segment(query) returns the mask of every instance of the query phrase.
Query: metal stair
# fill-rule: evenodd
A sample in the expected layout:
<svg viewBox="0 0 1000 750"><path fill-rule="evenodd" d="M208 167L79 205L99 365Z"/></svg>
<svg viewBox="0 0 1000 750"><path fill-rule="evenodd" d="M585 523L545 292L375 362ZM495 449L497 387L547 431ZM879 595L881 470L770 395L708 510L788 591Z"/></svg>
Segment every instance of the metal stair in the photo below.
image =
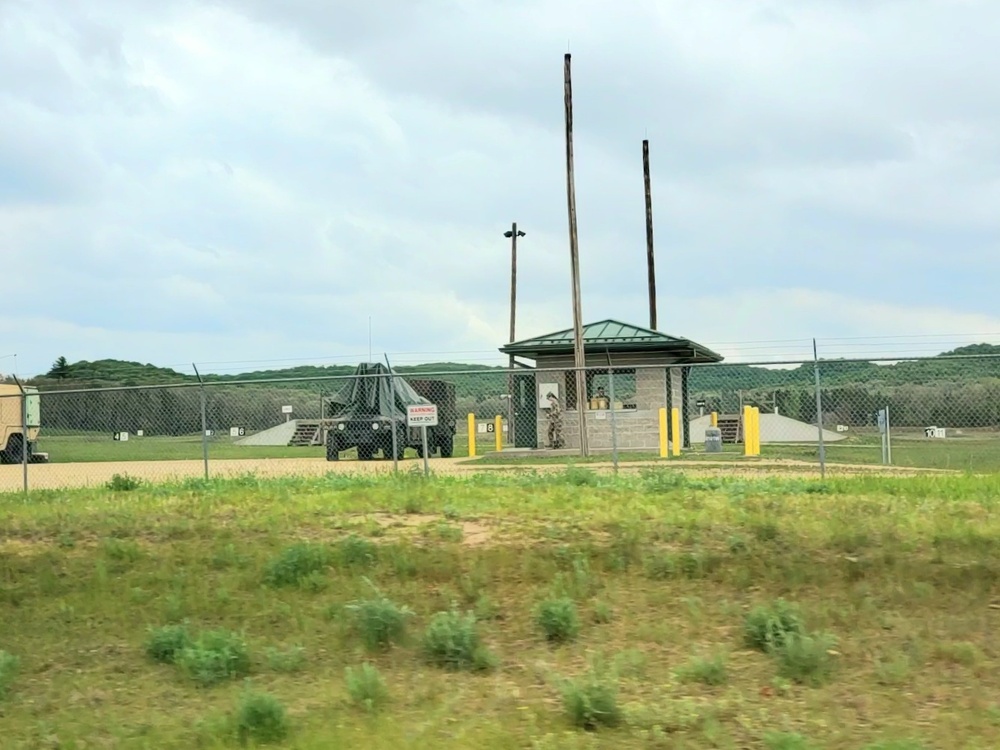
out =
<svg viewBox="0 0 1000 750"><path fill-rule="evenodd" d="M721 434L722 442L733 444L743 442L743 422L742 415L719 415L717 421Z"/></svg>
<svg viewBox="0 0 1000 750"><path fill-rule="evenodd" d="M310 421L298 420L296 424L295 430L288 444L290 446L312 446L321 444L321 426L319 421Z"/></svg>

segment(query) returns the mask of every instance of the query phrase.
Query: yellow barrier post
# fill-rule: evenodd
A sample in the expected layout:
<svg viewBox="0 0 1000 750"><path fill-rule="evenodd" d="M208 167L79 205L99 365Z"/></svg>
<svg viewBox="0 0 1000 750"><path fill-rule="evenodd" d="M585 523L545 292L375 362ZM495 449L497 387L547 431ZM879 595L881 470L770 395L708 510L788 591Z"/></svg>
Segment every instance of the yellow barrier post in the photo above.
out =
<svg viewBox="0 0 1000 750"><path fill-rule="evenodd" d="M468 453L469 457L476 457L476 422L474 413L469 413L467 421L468 423Z"/></svg>
<svg viewBox="0 0 1000 750"><path fill-rule="evenodd" d="M503 448L503 438L502 433L503 423L502 416L496 415L494 420L495 442L495 448L497 452L501 452Z"/></svg>
<svg viewBox="0 0 1000 750"><path fill-rule="evenodd" d="M710 415L710 425L713 427L718 427L718 413L714 411Z"/></svg>
<svg viewBox="0 0 1000 750"><path fill-rule="evenodd" d="M753 407L753 436L754 442L753 446L754 450L754 456L760 456L760 411L759 407Z"/></svg>
<svg viewBox="0 0 1000 750"><path fill-rule="evenodd" d="M742 425L744 449L744 456L753 456L753 446L752 411L750 405L744 405Z"/></svg>
<svg viewBox="0 0 1000 750"><path fill-rule="evenodd" d="M659 454L660 458L666 458L668 455L668 439L667 416L667 410L664 406L659 409Z"/></svg>
<svg viewBox="0 0 1000 750"><path fill-rule="evenodd" d="M673 439L672 450L673 456L678 457L681 452L680 412L679 407L673 407L671 411L671 419Z"/></svg>

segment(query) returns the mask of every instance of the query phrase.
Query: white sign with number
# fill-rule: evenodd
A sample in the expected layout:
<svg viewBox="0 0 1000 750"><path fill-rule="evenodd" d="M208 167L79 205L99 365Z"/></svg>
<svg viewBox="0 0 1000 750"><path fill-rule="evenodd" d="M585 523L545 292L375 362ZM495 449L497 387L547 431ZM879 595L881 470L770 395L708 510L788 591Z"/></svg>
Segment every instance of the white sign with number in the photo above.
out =
<svg viewBox="0 0 1000 750"><path fill-rule="evenodd" d="M245 428L241 427L230 427L230 437L241 437L245 435Z"/></svg>
<svg viewBox="0 0 1000 750"><path fill-rule="evenodd" d="M411 427L429 427L438 425L438 412L437 405L433 404L416 404L407 406L407 424Z"/></svg>

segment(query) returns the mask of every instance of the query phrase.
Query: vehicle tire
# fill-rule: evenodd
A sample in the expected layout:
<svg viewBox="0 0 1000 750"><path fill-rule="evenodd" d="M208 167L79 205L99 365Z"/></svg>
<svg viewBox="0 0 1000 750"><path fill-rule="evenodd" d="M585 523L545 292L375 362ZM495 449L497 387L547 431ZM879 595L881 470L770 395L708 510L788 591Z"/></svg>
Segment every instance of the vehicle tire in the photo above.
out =
<svg viewBox="0 0 1000 750"><path fill-rule="evenodd" d="M3 463L14 464L20 464L23 460L23 436L20 434L14 434L9 437L6 448L2 455Z"/></svg>
<svg viewBox="0 0 1000 750"><path fill-rule="evenodd" d="M368 461L373 460L375 450L373 446L369 445L358 445L357 447L358 459L362 461Z"/></svg>
<svg viewBox="0 0 1000 750"><path fill-rule="evenodd" d="M423 458L424 453L422 444L418 444L415 448L416 453L418 458ZM430 453L433 453L433 446L429 445L428 447Z"/></svg>
<svg viewBox="0 0 1000 750"><path fill-rule="evenodd" d="M396 457L397 461L404 460L405 452L407 446L405 438L405 431L401 431L397 436L396 447ZM390 445L390 455L391 453L391 443Z"/></svg>
<svg viewBox="0 0 1000 750"><path fill-rule="evenodd" d="M443 458L448 458L452 457L454 448L454 437L452 434L442 435L438 442L438 446L440 451L440 456Z"/></svg>
<svg viewBox="0 0 1000 750"><path fill-rule="evenodd" d="M326 451L326 461L335 461L339 460L339 454L340 450L338 436L332 431L327 434Z"/></svg>

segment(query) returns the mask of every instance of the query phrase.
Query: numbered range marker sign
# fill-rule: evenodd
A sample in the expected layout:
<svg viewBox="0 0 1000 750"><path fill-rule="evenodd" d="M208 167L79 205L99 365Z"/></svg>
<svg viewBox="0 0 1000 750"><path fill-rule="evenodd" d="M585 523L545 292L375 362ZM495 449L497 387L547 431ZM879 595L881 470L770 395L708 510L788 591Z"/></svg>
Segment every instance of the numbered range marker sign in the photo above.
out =
<svg viewBox="0 0 1000 750"><path fill-rule="evenodd" d="M114 441L124 442L129 440L129 434L126 430L125 432L118 432L114 433L113 438Z"/></svg>
<svg viewBox="0 0 1000 750"><path fill-rule="evenodd" d="M245 436L245 427L231 427L230 432L230 437L241 437Z"/></svg>

